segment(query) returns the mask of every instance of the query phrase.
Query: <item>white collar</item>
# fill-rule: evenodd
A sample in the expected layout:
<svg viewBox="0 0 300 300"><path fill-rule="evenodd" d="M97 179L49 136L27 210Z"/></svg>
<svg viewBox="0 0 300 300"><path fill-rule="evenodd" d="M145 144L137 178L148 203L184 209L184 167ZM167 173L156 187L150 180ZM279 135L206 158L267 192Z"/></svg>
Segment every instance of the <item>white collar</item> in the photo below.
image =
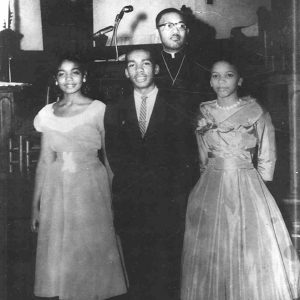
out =
<svg viewBox="0 0 300 300"><path fill-rule="evenodd" d="M134 97L142 98L140 97L144 96L151 97L156 95L158 93L158 89L156 85L153 90L149 93L146 95L144 95L135 90L134 91Z"/></svg>

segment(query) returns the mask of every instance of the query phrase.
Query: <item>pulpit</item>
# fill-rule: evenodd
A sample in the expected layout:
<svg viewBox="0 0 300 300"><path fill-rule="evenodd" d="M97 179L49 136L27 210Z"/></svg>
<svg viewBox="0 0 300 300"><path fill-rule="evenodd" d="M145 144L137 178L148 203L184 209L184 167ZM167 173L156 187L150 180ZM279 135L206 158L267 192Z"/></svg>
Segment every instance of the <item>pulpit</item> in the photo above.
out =
<svg viewBox="0 0 300 300"><path fill-rule="evenodd" d="M0 277L0 299L7 299L6 294L6 278L7 274L6 270L7 256L7 206L8 192L7 188L8 184L9 168L9 153L8 149L9 145L9 137L14 133L14 112L15 108L14 103L14 94L20 91L26 84L18 83L0 82L0 270L1 268Z"/></svg>
<svg viewBox="0 0 300 300"><path fill-rule="evenodd" d="M13 129L14 103L13 97L13 93L11 89L6 87L0 87L0 266L1 270L3 270L0 274L0 299L6 299L6 280L7 272L6 274L7 242L7 216L6 212L7 208L7 189L6 189L8 181L8 162L7 158L8 152L8 139Z"/></svg>

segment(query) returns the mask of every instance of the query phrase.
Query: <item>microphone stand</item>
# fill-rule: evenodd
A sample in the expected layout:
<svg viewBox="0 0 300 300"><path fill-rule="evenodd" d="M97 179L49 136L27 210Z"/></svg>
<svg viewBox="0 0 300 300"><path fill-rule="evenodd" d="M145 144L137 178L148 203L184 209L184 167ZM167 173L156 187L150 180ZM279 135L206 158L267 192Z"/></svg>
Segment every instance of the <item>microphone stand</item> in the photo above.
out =
<svg viewBox="0 0 300 300"><path fill-rule="evenodd" d="M124 6L120 13L116 15L114 27L113 34L110 45L111 47L113 41L115 45L116 59L114 60L119 61L118 45L117 40L117 33L120 22L124 15L124 13L130 12L133 11L133 7L131 6Z"/></svg>
<svg viewBox="0 0 300 300"><path fill-rule="evenodd" d="M114 42L115 48L116 56L115 60L118 61L119 61L118 47L117 40L117 31L121 20L123 16L124 12L123 11L119 14L117 14L115 21L113 33L111 41L111 45L110 43L111 46L113 41Z"/></svg>

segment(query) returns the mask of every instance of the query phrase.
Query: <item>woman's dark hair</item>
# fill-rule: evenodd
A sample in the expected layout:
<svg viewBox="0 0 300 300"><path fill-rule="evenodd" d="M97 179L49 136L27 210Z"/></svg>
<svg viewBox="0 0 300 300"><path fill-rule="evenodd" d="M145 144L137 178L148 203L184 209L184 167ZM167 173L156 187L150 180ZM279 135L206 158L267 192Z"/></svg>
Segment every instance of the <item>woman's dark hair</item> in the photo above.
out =
<svg viewBox="0 0 300 300"><path fill-rule="evenodd" d="M249 88L247 83L245 65L240 59L237 59L231 56L222 56L213 62L210 68L210 71L212 71L212 69L216 63L223 62L230 64L235 69L239 76L239 77L243 78L243 82L241 86L238 87L237 93L239 97L249 96Z"/></svg>
<svg viewBox="0 0 300 300"><path fill-rule="evenodd" d="M57 58L55 64L55 68L53 71L54 76L58 75L57 74L58 69L63 62L66 61L70 61L75 63L78 65L79 69L82 73L82 74L86 74L87 72L87 67L86 62L79 54L69 53L65 53Z"/></svg>
<svg viewBox="0 0 300 300"><path fill-rule="evenodd" d="M210 68L210 70L211 72L216 63L222 62L226 63L232 66L236 71L240 77L243 77L243 67L241 62L233 58L229 57L220 57L219 59L215 60L212 64Z"/></svg>
<svg viewBox="0 0 300 300"><path fill-rule="evenodd" d="M55 84L57 73L59 68L64 61L69 61L77 64L79 69L83 75L87 76L87 61L82 57L78 54L74 53L65 53L55 59L53 65L52 69L53 87L53 92L54 96L56 99L61 98L62 94L62 92ZM81 90L84 95L88 95L90 91L90 89L87 83L88 82L84 82L83 81Z"/></svg>

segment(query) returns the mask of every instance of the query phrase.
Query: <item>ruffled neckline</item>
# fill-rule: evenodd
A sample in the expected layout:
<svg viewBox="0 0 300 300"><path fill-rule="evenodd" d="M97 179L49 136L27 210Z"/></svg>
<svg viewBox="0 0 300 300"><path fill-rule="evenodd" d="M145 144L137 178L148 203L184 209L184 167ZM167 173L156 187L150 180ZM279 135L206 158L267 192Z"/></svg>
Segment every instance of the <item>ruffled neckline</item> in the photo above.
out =
<svg viewBox="0 0 300 300"><path fill-rule="evenodd" d="M241 98L241 103L239 107L235 108L230 112L217 110L216 105L216 100L209 101L201 103L200 110L204 117L209 120L210 123L215 124L218 130L225 131L236 129L242 126L247 127L252 126L260 118L263 113L262 107L257 103L256 99L252 98L248 96L248 97Z"/></svg>
<svg viewBox="0 0 300 300"><path fill-rule="evenodd" d="M77 117L84 114L89 111L90 107L96 102L100 102L96 100L93 100L83 111L77 114L70 116L59 116L55 115L54 110L54 108L55 102L50 104L51 108L51 110L50 110L53 116L59 119L69 119Z"/></svg>
<svg viewBox="0 0 300 300"><path fill-rule="evenodd" d="M35 119L34 125L38 131L43 131L47 128L48 129L57 131L62 132L68 132L79 126L90 122L95 118L93 117L102 111L104 115L105 108L105 104L98 100L94 100L91 104L89 104L87 108L81 112L75 115L67 117L60 116L56 116L53 111L53 103L46 105L39 113Z"/></svg>

